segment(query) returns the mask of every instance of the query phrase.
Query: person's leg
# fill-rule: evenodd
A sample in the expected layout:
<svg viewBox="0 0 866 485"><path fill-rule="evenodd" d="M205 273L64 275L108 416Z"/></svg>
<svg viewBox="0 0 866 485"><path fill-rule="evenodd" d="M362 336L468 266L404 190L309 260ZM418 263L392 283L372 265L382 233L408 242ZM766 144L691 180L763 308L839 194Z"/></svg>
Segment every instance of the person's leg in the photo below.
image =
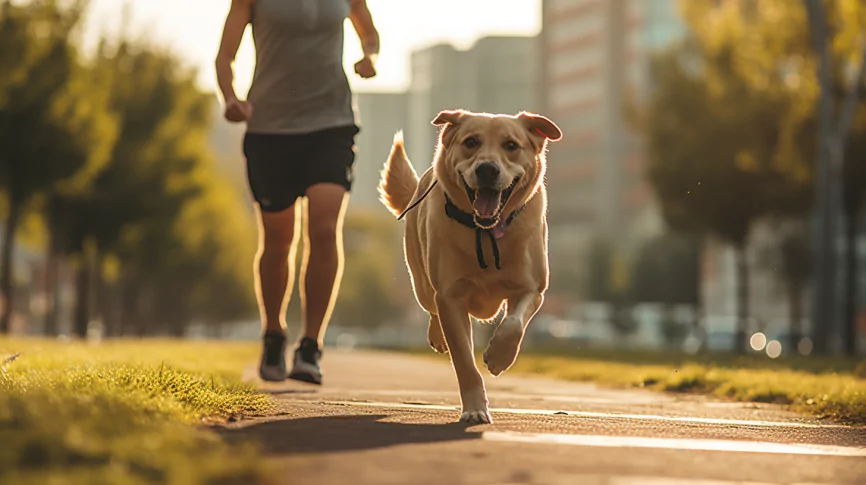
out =
<svg viewBox="0 0 866 485"><path fill-rule="evenodd" d="M295 205L279 212L263 212L259 210L259 247L254 264L256 291L263 325L265 333L284 333L286 326L285 318L287 305L290 299L294 281L295 265L295 254L297 247L297 220Z"/></svg>
<svg viewBox="0 0 866 485"><path fill-rule="evenodd" d="M303 220L304 250L300 275L300 293L302 305L302 337L295 352L293 366L288 378L321 385L323 373L320 364L325 331L338 294L343 268L342 224L349 197L347 190L341 185L324 183L315 185L308 189Z"/></svg>
<svg viewBox="0 0 866 485"><path fill-rule="evenodd" d="M337 184L323 183L308 188L303 231L305 241L301 277L301 289L303 324L303 336L316 340L321 347L327 325L337 297L341 280L344 262L342 232L343 219L349 198L349 194L343 186Z"/></svg>
<svg viewBox="0 0 866 485"><path fill-rule="evenodd" d="M281 382L287 377L287 368L285 356L287 341L285 330L286 326L285 318L286 308L292 292L297 241L295 205L278 212L259 211L259 246L254 265L256 292L263 328L263 348L259 371L262 380Z"/></svg>
<svg viewBox="0 0 866 485"><path fill-rule="evenodd" d="M295 216L298 197L303 193L303 188L294 183L290 165L284 159L286 153L292 153L295 143L291 137L254 134L247 133L244 140L244 153L246 157L249 184L256 206L259 235L259 247L254 261L255 287L263 328L263 348L259 372L262 379L270 381L283 381L287 376L285 353L287 341L285 331L285 312L293 284L295 253L298 232L296 228L298 220Z"/></svg>
<svg viewBox="0 0 866 485"><path fill-rule="evenodd" d="M322 374L320 363L325 332L338 294L343 268L343 252L342 227L351 189L355 153L354 138L358 131L356 126L346 126L319 131L309 135L305 140L310 144L304 152L307 157L304 175L306 188L303 223L304 249L300 279L303 327L289 378L316 384L322 384Z"/></svg>

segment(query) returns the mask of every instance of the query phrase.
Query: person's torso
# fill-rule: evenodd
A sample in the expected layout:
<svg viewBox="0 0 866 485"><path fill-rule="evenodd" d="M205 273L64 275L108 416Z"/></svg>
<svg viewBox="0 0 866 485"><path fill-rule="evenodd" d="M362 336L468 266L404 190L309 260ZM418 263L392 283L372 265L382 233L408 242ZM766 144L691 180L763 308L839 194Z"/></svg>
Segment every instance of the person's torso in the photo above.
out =
<svg viewBox="0 0 866 485"><path fill-rule="evenodd" d="M255 0L252 9L251 21L256 53L256 65L254 78L248 97L253 106L253 115L247 126L248 131L264 133L301 133L355 123L352 95L342 66L343 48L343 27L350 10L349 0Z"/></svg>

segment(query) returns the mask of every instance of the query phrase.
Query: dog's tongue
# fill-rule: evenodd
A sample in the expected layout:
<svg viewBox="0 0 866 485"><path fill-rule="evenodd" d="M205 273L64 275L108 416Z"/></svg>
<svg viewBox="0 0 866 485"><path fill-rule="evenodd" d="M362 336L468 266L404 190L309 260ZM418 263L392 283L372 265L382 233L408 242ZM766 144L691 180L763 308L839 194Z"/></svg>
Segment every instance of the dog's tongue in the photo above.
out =
<svg viewBox="0 0 866 485"><path fill-rule="evenodd" d="M506 220L501 220L497 225L492 228L493 235L497 239L501 239L505 235L506 229Z"/></svg>
<svg viewBox="0 0 866 485"><path fill-rule="evenodd" d="M478 190L476 197L473 203L474 208L481 217L489 218L494 216L499 208L500 200L500 192L483 188Z"/></svg>

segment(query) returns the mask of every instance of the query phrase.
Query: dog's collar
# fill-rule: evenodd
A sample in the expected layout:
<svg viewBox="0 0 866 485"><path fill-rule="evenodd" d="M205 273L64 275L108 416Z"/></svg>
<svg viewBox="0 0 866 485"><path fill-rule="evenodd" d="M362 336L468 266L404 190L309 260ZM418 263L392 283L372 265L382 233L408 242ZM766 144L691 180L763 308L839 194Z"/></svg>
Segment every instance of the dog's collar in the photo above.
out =
<svg viewBox="0 0 866 485"><path fill-rule="evenodd" d="M476 252L479 264L482 269L486 269L487 265L484 258L482 243L482 233L487 232L493 249L495 267L500 270L500 254L494 229L501 224L497 218L480 218L475 215L464 212L453 203L447 193L443 191L445 198L445 212L448 217L465 226L476 231ZM410 205L398 216L398 220L402 219L407 213L421 203L429 194L439 180L434 180L430 187L414 202ZM508 227L516 216L523 210L526 204L511 212L504 222L504 227ZM473 197L466 189L470 199Z"/></svg>
<svg viewBox="0 0 866 485"><path fill-rule="evenodd" d="M482 269L486 269L487 265L484 258L482 242L482 233L486 233L489 237L493 251L494 261L497 270L501 269L500 264L500 255L496 236L493 231L498 225L503 224L503 230L510 225L513 220L524 208L525 204L509 214L504 223L500 223L498 219L488 218L480 218L473 214L466 213L457 207L445 192L445 212L448 217L465 226L471 229L475 229L475 238L476 252L479 265Z"/></svg>

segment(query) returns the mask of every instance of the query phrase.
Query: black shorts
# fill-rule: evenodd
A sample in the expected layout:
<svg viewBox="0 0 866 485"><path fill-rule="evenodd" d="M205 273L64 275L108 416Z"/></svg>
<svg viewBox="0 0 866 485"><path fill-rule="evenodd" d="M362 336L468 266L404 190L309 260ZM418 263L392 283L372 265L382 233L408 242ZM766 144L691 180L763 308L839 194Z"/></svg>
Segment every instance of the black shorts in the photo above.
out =
<svg viewBox="0 0 866 485"><path fill-rule="evenodd" d="M360 130L356 125L348 125L302 134L268 134L246 133L243 143L243 151L246 158L248 180L253 197L263 212L279 212L291 207L298 198L305 195L309 187L321 183L335 183L351 190L355 152L355 137Z"/></svg>

